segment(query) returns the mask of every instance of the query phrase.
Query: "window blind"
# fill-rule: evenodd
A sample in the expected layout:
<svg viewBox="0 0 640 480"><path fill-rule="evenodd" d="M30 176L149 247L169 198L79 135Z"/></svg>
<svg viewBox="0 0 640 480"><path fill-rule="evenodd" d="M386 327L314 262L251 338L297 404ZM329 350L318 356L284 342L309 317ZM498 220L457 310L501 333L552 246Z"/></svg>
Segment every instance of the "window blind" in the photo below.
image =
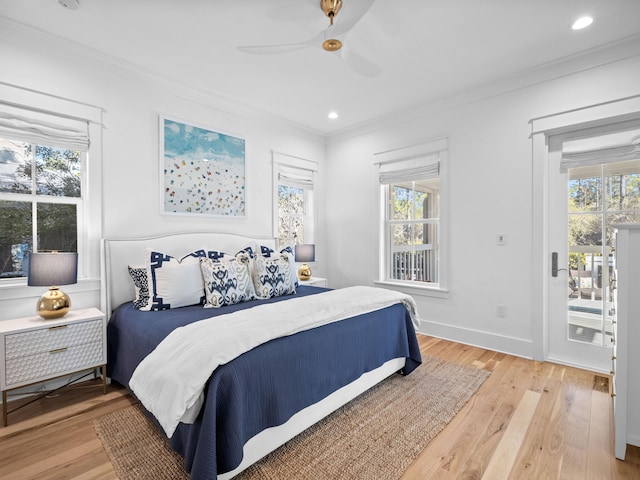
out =
<svg viewBox="0 0 640 480"><path fill-rule="evenodd" d="M439 154L432 154L427 156L387 163L380 164L379 171L379 182L384 185L415 180L422 180L432 178L437 178L439 175Z"/></svg>
<svg viewBox="0 0 640 480"><path fill-rule="evenodd" d="M308 189L313 189L314 185L314 171L286 165L280 164L278 166L278 178L279 182L292 186Z"/></svg>
<svg viewBox="0 0 640 480"><path fill-rule="evenodd" d="M566 173L569 169L586 166L640 159L640 129L631 129L631 130L612 132L579 139L567 140L563 142L560 169L561 173Z"/></svg>
<svg viewBox="0 0 640 480"><path fill-rule="evenodd" d="M374 153L374 164L378 164L378 175L380 183L384 185L401 182L436 178L440 177L440 164L441 154L446 152L448 148L448 140L445 136L427 141Z"/></svg>
<svg viewBox="0 0 640 480"><path fill-rule="evenodd" d="M16 141L23 141L39 145L83 151L88 151L89 142L88 123L60 117L59 121L52 121L39 118L35 111L33 117L27 117L4 111L0 111L0 137Z"/></svg>
<svg viewBox="0 0 640 480"><path fill-rule="evenodd" d="M312 161L276 152L273 152L273 165L278 182L291 186L303 188L308 190L312 190L314 186L317 169L317 163Z"/></svg>

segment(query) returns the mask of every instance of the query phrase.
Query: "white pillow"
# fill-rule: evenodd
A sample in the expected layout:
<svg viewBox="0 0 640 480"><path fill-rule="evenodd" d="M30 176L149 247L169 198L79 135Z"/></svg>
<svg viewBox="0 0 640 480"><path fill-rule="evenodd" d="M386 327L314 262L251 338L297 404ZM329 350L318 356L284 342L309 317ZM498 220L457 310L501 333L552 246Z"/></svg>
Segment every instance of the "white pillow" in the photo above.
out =
<svg viewBox="0 0 640 480"><path fill-rule="evenodd" d="M141 311L162 310L204 303L204 284L200 267L201 252L196 252L186 255L179 259L146 247L147 269L147 275L149 286L149 300L146 306L140 308Z"/></svg>
<svg viewBox="0 0 640 480"><path fill-rule="evenodd" d="M215 261L208 258L201 258L200 263L204 284L206 299L205 308L217 308L226 305L234 304L255 299L255 292L250 271L250 256L246 253L240 253L234 258Z"/></svg>
<svg viewBox="0 0 640 480"><path fill-rule="evenodd" d="M254 257L253 281L257 298L263 299L295 293L295 285L292 280L290 260L287 254L272 255L268 258L258 255Z"/></svg>

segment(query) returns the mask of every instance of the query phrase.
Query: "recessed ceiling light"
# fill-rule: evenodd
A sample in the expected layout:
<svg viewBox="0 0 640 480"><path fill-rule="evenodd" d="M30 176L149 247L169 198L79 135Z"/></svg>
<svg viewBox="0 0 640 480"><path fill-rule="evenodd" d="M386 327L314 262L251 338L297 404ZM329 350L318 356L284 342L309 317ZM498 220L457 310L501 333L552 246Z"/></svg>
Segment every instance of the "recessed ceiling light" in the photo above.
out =
<svg viewBox="0 0 640 480"><path fill-rule="evenodd" d="M329 119L337 119L339 116L337 112L333 111L329 113L328 116Z"/></svg>
<svg viewBox="0 0 640 480"><path fill-rule="evenodd" d="M579 30L587 27L593 23L593 18L588 16L585 16L578 19L573 23L572 28L574 30Z"/></svg>

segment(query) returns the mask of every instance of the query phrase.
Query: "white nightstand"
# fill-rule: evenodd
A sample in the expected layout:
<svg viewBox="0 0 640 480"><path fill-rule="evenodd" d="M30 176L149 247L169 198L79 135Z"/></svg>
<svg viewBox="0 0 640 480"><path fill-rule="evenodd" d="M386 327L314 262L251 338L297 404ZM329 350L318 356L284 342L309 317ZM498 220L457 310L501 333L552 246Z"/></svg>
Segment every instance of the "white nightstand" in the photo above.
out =
<svg viewBox="0 0 640 480"><path fill-rule="evenodd" d="M0 321L0 387L2 394L3 426L7 425L7 396L7 391L86 370L101 368L103 393L106 393L106 317L101 311L95 308L71 310L63 318L52 320L45 320L38 316L4 321Z"/></svg>
<svg viewBox="0 0 640 480"><path fill-rule="evenodd" d="M318 277L311 277L310 279L305 281L301 280L299 280L299 284L302 285L307 286L328 287L328 282L326 278Z"/></svg>

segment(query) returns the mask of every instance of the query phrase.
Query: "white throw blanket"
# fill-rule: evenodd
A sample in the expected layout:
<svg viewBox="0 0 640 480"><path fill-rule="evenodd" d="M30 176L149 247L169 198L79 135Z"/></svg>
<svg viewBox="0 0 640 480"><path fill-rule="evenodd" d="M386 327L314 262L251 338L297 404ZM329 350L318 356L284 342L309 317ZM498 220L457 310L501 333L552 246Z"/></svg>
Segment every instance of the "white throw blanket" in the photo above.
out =
<svg viewBox="0 0 640 480"><path fill-rule="evenodd" d="M419 325L415 302L412 297L395 291L373 287L358 286L334 290L275 303L265 304L196 322L174 330L137 366L128 385L142 403L157 419L170 438L180 422L192 423L198 415L204 399L203 391L205 384L215 369L255 347L272 339L290 335L347 318L377 310L398 303L405 304L417 329Z"/></svg>

